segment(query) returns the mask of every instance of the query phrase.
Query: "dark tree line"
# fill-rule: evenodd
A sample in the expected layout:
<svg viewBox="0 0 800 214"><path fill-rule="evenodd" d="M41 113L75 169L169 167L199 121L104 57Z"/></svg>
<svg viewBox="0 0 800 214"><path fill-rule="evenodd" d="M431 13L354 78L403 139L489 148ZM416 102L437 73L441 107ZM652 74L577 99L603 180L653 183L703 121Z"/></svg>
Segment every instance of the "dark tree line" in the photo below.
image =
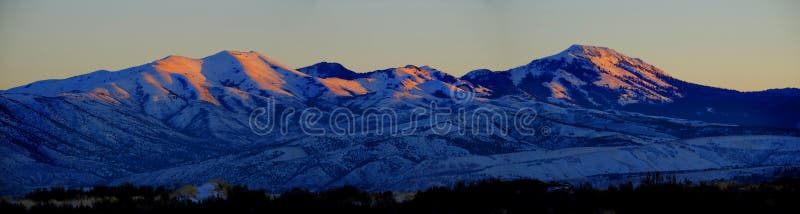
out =
<svg viewBox="0 0 800 214"><path fill-rule="evenodd" d="M195 202L178 197L179 188L136 186L128 184L117 186L99 186L89 189L76 189L54 188L34 191L21 198L3 198L0 207L0 213L181 213L189 212L202 213L312 213L326 212L347 213L800 213L800 179L787 177L759 184L741 184L729 182L697 183L678 181L675 177L650 174L643 179L639 185L629 183L598 189L586 184L574 186L562 183L547 183L535 180L518 180L506 181L491 179L473 183L461 182L451 187L437 187L414 193L364 192L350 185L321 192L312 192L300 189L291 190L279 195L270 195L261 190L254 190L238 185L223 185L224 197L215 197ZM81 200L87 204L74 203Z"/></svg>

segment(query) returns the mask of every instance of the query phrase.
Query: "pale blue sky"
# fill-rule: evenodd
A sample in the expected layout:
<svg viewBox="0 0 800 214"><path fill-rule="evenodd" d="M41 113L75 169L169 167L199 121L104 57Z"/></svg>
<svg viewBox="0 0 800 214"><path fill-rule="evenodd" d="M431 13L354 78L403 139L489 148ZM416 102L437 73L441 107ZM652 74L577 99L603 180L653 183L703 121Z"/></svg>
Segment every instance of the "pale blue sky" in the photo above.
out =
<svg viewBox="0 0 800 214"><path fill-rule="evenodd" d="M741 90L760 90L769 88L800 87L800 1L755 0L639 1L510 1L468 0L436 1L314 1L310 0L276 1L59 1L55 0L17 1L0 0L0 90L42 79L63 78L102 69L116 70L145 63L172 54L201 58L224 49L257 51L293 67L302 67L321 61L335 61L360 72L411 64L430 65L457 76L478 68L503 70L525 64L534 59L557 53L574 43L610 47L630 56L641 58L678 78L697 83Z"/></svg>

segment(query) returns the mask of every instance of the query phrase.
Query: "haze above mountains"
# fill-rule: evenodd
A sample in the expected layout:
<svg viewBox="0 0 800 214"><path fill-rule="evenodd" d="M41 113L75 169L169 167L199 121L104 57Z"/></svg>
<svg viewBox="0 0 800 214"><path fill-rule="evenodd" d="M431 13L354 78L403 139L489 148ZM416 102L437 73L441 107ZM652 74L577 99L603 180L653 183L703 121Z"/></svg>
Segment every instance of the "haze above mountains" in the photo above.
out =
<svg viewBox="0 0 800 214"><path fill-rule="evenodd" d="M37 187L60 185L74 186L128 182L157 185L201 183L215 178L278 192L297 187L316 190L347 184L371 190L410 190L490 177L611 182L603 176L637 174L656 171L678 173L688 178L723 177L770 174L776 168L798 166L799 157L800 89L790 88L751 92L742 92L699 85L676 79L656 67L608 48L574 45L561 52L506 71L475 70L459 78L431 67L410 65L368 72L354 72L339 64L324 62L296 70L257 52L223 51L201 59L173 56L118 71L99 71L62 80L45 80L0 92L0 125L3 181L0 185L2 192L22 192ZM421 130L412 136L390 136L371 133L313 136L302 132L296 121L281 121L286 133L254 134L248 125L248 116L255 109L274 102L280 109L317 107L325 114L341 106L358 113L373 107L385 107L397 110L399 124ZM550 134L529 135L516 130L508 134L491 133L484 135L433 132L429 123L412 123L412 107L425 107L434 102L444 107L474 110L484 106L511 114L521 108L534 108L539 115L532 125L547 129ZM472 94L466 102L454 94ZM370 118L356 117L356 121L366 121Z"/></svg>

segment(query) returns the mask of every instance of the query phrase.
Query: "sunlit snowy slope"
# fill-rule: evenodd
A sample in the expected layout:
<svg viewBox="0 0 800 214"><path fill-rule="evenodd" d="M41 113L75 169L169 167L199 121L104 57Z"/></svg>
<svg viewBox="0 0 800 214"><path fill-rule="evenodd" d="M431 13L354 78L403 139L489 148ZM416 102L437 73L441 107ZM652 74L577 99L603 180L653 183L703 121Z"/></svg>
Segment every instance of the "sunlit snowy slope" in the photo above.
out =
<svg viewBox="0 0 800 214"><path fill-rule="evenodd" d="M708 87L677 80L658 68L607 48L573 45L563 52L508 71L477 70L459 78L428 66L411 65L368 72L354 72L337 63L324 62L296 70L257 52L223 51L201 59L173 56L118 71L99 71L62 80L45 80L0 92L0 194L16 194L39 187L62 186L85 186L129 182L152 185L200 184L215 178L278 192L297 187L318 190L348 184L372 190L414 190L435 185L448 185L460 180L474 180L495 177L574 181L615 182L608 176L623 177L658 171L675 173L690 179L727 178L754 174L767 175L782 167L798 167L800 140L797 125L800 119L800 89L781 89L750 93ZM280 121L273 132L255 133L249 124L252 111L274 104L277 111L297 110ZM323 115L317 124L354 128L354 132L339 133L329 129L325 134L311 134L300 120L302 110L311 108ZM396 133L362 114L377 109L391 109L398 129L411 132ZM453 110L439 118L417 116L416 109L433 106ZM489 117L482 123L462 118L488 110L508 117ZM526 109L534 114L521 130L508 126L523 119L514 115ZM342 107L354 115L349 124L329 117Z"/></svg>

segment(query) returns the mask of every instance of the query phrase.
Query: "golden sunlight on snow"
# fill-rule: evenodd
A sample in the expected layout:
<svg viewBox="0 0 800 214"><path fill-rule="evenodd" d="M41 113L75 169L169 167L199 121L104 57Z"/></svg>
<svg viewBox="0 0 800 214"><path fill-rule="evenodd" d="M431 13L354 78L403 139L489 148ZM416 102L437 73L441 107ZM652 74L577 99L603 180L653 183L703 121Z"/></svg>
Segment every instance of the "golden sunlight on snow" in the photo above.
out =
<svg viewBox="0 0 800 214"><path fill-rule="evenodd" d="M260 54L253 52L248 52L228 51L232 56L236 58L243 68L245 74L260 87L260 88L289 96L294 96L289 92L283 90L282 87L286 82L279 73L274 70ZM303 74L292 69L292 71Z"/></svg>
<svg viewBox="0 0 800 214"><path fill-rule="evenodd" d="M348 80L337 78L317 78L319 82L326 86L332 93L341 96L353 96L353 94L358 95L362 95L367 93L367 90L358 82L354 80Z"/></svg>
<svg viewBox="0 0 800 214"><path fill-rule="evenodd" d="M644 63L640 60L630 58L619 53L612 49L601 47L582 46L582 51L585 52L590 61L597 66L600 71L610 74L610 76L604 76L600 78L602 79L593 83L599 86L606 85L612 88L616 88L627 85L623 83L617 78L641 78L645 80L644 84L650 85L655 84L662 87L675 87L665 82L656 75L669 76L665 72ZM635 74L630 71L632 69L624 69L619 66L629 66L633 68L639 68L633 70L648 70L656 73L644 72L638 72Z"/></svg>
<svg viewBox="0 0 800 214"><path fill-rule="evenodd" d="M108 90L104 88L96 88L89 93L86 95L88 96L95 99L105 101L109 103L120 104L120 102L113 98Z"/></svg>
<svg viewBox="0 0 800 214"><path fill-rule="evenodd" d="M546 84L550 89L552 93L552 98L572 100L571 99L565 89L560 83L556 82L548 82L550 83L546 83Z"/></svg>
<svg viewBox="0 0 800 214"><path fill-rule="evenodd" d="M128 99L130 96L129 92L122 88L117 84L115 82L111 82L110 85L114 88L115 92L114 96L120 98L124 99Z"/></svg>
<svg viewBox="0 0 800 214"><path fill-rule="evenodd" d="M150 84L165 95L169 95L169 91L164 88L153 76L147 73L141 73L142 77L146 82Z"/></svg>
<svg viewBox="0 0 800 214"><path fill-rule="evenodd" d="M245 92L235 88L231 87L226 87L226 90L229 92L238 96L243 100L248 100L249 98L249 94Z"/></svg>
<svg viewBox="0 0 800 214"><path fill-rule="evenodd" d="M219 103L213 95L208 91L206 77L201 73L202 67L202 61L185 57L177 56L170 56L164 59L156 61L154 67L159 73L170 85L174 82L169 74L180 74L186 77L188 81L198 92L200 100L206 101L219 106Z"/></svg>

